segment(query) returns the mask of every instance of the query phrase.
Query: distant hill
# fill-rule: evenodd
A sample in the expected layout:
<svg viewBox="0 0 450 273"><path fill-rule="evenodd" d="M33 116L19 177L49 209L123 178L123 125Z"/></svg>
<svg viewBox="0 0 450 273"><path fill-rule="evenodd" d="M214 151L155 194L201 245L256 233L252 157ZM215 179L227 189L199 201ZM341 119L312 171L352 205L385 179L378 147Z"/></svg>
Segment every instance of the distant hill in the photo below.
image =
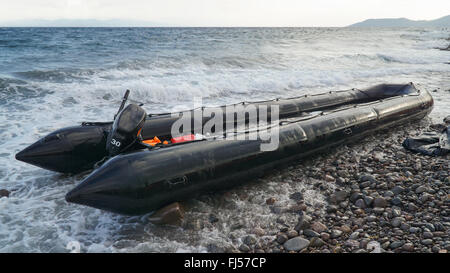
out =
<svg viewBox="0 0 450 273"><path fill-rule="evenodd" d="M374 19L370 19L357 23L353 24L347 27L450 27L450 15L449 15L433 20L412 20L405 18L396 18Z"/></svg>
<svg viewBox="0 0 450 273"><path fill-rule="evenodd" d="M107 20L85 19L61 19L57 20L22 20L16 21L0 22L0 27L146 27L165 26L162 24L152 22L132 20L113 19Z"/></svg>

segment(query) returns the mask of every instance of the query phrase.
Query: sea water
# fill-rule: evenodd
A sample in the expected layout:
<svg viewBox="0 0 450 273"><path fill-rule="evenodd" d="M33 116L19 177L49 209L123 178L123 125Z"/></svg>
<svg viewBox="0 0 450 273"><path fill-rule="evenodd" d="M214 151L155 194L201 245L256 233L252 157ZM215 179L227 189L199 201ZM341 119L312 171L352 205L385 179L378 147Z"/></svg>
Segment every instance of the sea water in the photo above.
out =
<svg viewBox="0 0 450 273"><path fill-rule="evenodd" d="M449 46L449 28L423 29L419 28L367 29L337 28L0 28L0 188L11 190L10 198L0 198L0 252L68 252L76 245L81 252L159 252L212 251L211 246L236 245L252 225L266 225L275 222L275 216L263 205L267 196L276 196L280 198L304 186L285 184L281 188L275 178L232 192L225 200L225 204L216 202L222 198L203 197L189 202L186 217L189 227L158 227L148 223L147 216L128 217L67 203L63 196L87 175L68 176L41 169L15 160L14 155L23 148L56 129L77 124L83 121L111 121L126 89L131 89L131 102L143 103L147 113L172 111L191 108L194 97L202 97L204 105L219 105L236 102L287 97L352 88L362 88L381 83L417 83L432 92L436 104L430 118L437 123L450 113L450 52L437 49ZM323 196L307 189L305 198L313 202L323 202ZM198 219L207 219L212 214L219 220L213 225L198 224ZM251 201L242 201L236 196L242 193L252 195Z"/></svg>

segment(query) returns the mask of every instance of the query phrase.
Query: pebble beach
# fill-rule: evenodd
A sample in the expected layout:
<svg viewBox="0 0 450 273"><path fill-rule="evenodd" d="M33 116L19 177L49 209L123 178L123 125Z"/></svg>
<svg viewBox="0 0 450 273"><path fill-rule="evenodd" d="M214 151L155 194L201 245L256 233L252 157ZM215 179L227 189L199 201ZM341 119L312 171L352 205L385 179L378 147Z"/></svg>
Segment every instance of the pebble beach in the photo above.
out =
<svg viewBox="0 0 450 273"><path fill-rule="evenodd" d="M423 252L446 253L450 250L449 227L450 178L449 167L450 162L448 157L438 158L408 153L400 144L411 132L411 127L404 127L391 132L385 132L363 142L342 147L332 154L315 158L300 168L295 168L288 172L292 178L293 183L302 181L325 196L327 201L324 205L316 205L303 201L301 192L292 193L289 197L297 200L299 208L281 209L278 221L283 224L283 215L289 210L299 214L295 225L285 224L277 233L274 241L255 249L274 252L354 252L358 253L371 252ZM241 245L240 250L247 250L246 245ZM276 207L276 200L268 202ZM423 130L421 126L415 132ZM246 242L253 241L247 237Z"/></svg>
<svg viewBox="0 0 450 273"><path fill-rule="evenodd" d="M401 144L406 137L417 135L423 132L436 130L436 126L427 119L416 124L383 131L360 142L338 147L329 153L316 156L306 161L294 163L285 169L279 170L269 176L232 191L193 201L198 207L198 202L213 203L221 209L234 209L238 211L241 203L254 203L263 206L272 222L260 221L261 225L240 220L234 221L213 213L189 212L184 220L184 229L192 231L211 228L221 224L229 225L228 236L230 240L228 245L209 244L208 252L278 253L282 252L297 253L379 253L390 252L395 253L408 252L447 253L450 249L449 228L450 178L449 157L433 157L416 154L406 151ZM256 197L249 192L249 188L255 189L258 195L258 184L275 183L280 187L274 196L267 195L263 198Z"/></svg>

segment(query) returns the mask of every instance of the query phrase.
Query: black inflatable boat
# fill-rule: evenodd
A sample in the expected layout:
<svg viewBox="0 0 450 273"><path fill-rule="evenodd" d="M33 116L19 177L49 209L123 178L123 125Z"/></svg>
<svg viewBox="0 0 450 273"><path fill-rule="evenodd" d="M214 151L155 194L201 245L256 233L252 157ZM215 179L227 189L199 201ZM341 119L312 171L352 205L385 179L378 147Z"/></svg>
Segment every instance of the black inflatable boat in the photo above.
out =
<svg viewBox="0 0 450 273"><path fill-rule="evenodd" d="M103 159L108 155L107 147L107 139L112 128L113 122L83 122L82 125L63 128L53 132L16 154L16 159L46 169L63 173L77 173L94 168L95 164ZM259 119L261 106L267 106L267 115L270 119L271 106L275 105L279 107L279 120L301 116L316 111L335 109L342 106L374 101L391 97L415 93L416 89L413 84L402 85L394 84L383 84L365 89L354 89L342 91L334 91L326 93L286 99L278 99L251 103L245 102L231 106L245 105L243 106L254 105L258 110L257 122ZM141 135L144 140L156 137L163 142L171 140L171 127L178 120L180 115L186 114L186 112L176 113L150 114L146 117L142 128ZM205 112L214 112L218 109L225 113L226 106L190 110L192 129L195 123L206 124L210 119ZM250 123L246 116L237 113L234 120L230 121L225 116L221 119L224 121L223 127L228 128L240 123ZM128 150L138 150L144 148L140 145L132 145ZM202 111L201 115L194 115L198 111ZM127 92L123 102L129 97Z"/></svg>
<svg viewBox="0 0 450 273"><path fill-rule="evenodd" d="M146 213L171 203L191 198L203 193L225 189L262 175L275 167L285 165L289 162L372 133L377 130L423 118L432 110L433 99L427 91L418 89L411 83L400 85L380 85L362 90L356 89L291 99L259 102L265 104L277 104L280 108L280 121L271 121L270 126L251 131L249 130L234 134L244 138L225 138L218 136L197 141L184 142L177 145L161 145L151 148L140 147L131 149L106 161L102 166L96 169L75 188L66 195L67 201L123 214L134 215ZM146 119L143 131L150 137L157 135L163 138L175 121L165 115ZM120 126L116 120L111 130L111 124L82 126L71 130L91 130L95 128L97 139L92 142L92 146L98 145L98 158L105 155L105 136L110 129L114 135ZM261 150L262 145L266 144L275 125L277 129L278 146L271 150ZM165 125L153 130L152 121L161 122ZM137 128L122 131L136 133ZM95 161L91 157L89 164ZM64 168L58 171L68 170Z"/></svg>

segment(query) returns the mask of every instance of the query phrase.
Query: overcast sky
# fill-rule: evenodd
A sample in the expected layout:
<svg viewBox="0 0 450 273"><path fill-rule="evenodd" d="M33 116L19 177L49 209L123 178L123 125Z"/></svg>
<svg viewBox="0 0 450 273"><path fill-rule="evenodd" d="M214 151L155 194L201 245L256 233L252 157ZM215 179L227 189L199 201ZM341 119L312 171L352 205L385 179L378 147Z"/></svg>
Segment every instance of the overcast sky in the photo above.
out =
<svg viewBox="0 0 450 273"><path fill-rule="evenodd" d="M118 19L147 21L162 25L181 26L344 26L370 18L391 18L404 17L415 20L425 20L434 19L450 14L450 0L288 0L0 0L0 22L36 19L96 19L100 20L111 19Z"/></svg>

